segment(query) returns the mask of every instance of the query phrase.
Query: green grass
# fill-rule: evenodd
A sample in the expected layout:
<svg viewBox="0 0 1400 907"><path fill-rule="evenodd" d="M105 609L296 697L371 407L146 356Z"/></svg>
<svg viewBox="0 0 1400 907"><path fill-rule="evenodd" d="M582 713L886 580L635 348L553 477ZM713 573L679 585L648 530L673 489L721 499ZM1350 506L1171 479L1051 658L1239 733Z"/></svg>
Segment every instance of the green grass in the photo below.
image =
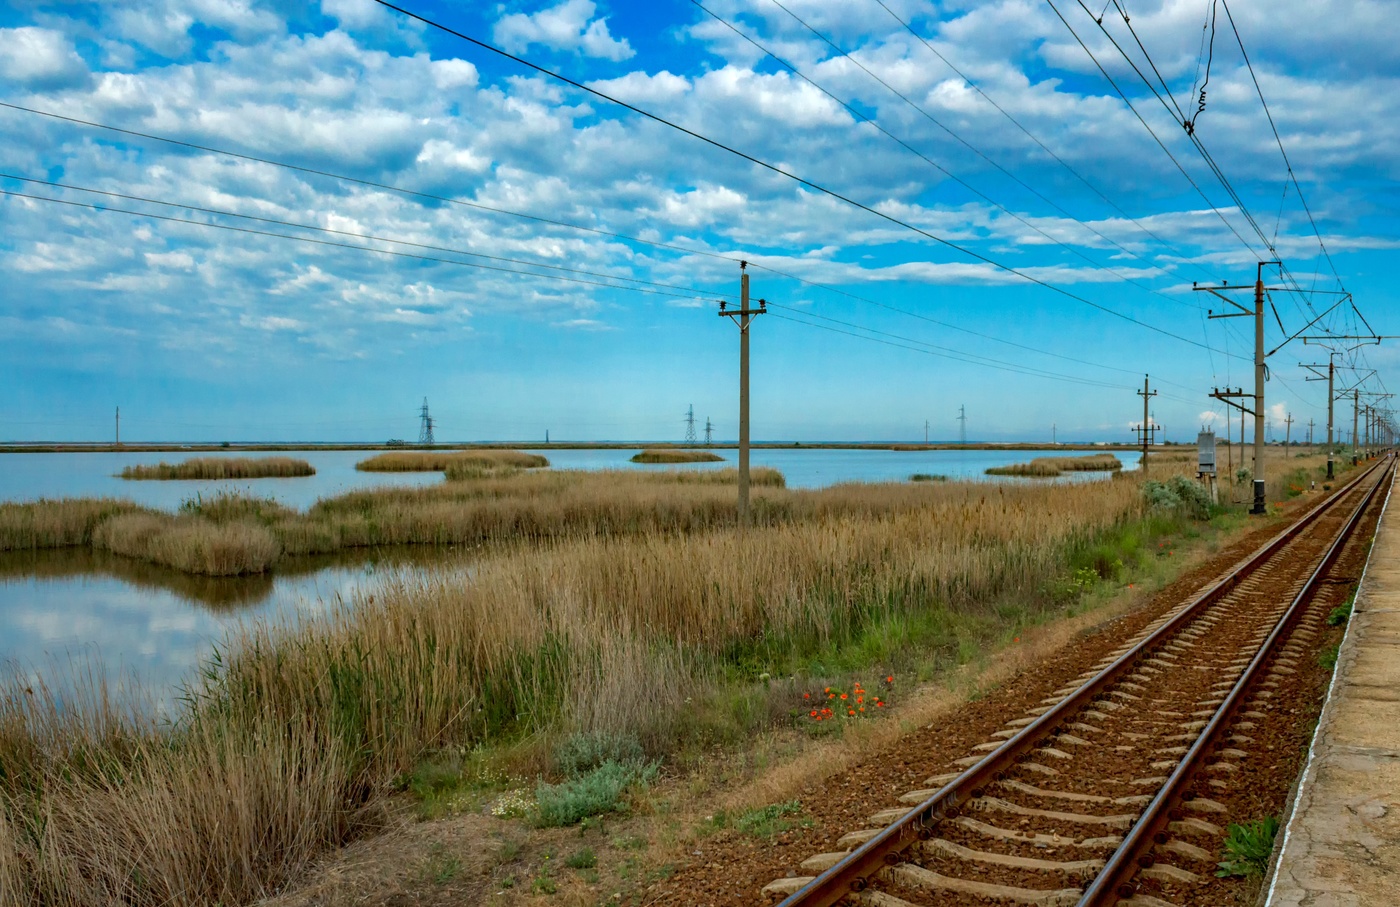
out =
<svg viewBox="0 0 1400 907"><path fill-rule="evenodd" d="M596 867L598 860L595 852L592 848L586 847L575 852L565 859L565 865L570 868L578 870L589 869Z"/></svg>
<svg viewBox="0 0 1400 907"><path fill-rule="evenodd" d="M1278 820L1271 816L1256 822L1243 824L1232 823L1229 827L1222 854L1224 858L1218 865L1217 876L1224 878L1250 878L1262 876L1267 869L1279 826Z"/></svg>
<svg viewBox="0 0 1400 907"><path fill-rule="evenodd" d="M1322 651L1318 656L1318 664L1329 674L1335 670L1339 656L1340 644L1336 644Z"/></svg>
<svg viewBox="0 0 1400 907"><path fill-rule="evenodd" d="M1328 615L1326 619L1327 623L1332 626L1341 626L1347 623L1352 613L1354 602L1354 597L1349 599L1344 603L1334 608Z"/></svg>
<svg viewBox="0 0 1400 907"><path fill-rule="evenodd" d="M453 880L461 873L463 865L460 859L454 855L447 853L441 844L436 843L430 846L428 856L422 868L422 874L425 879L439 885L445 884Z"/></svg>
<svg viewBox="0 0 1400 907"><path fill-rule="evenodd" d="M801 812L801 803L795 800L774 804L743 813L734 822L734 828L742 833L761 838L771 839L799 824L797 817Z"/></svg>

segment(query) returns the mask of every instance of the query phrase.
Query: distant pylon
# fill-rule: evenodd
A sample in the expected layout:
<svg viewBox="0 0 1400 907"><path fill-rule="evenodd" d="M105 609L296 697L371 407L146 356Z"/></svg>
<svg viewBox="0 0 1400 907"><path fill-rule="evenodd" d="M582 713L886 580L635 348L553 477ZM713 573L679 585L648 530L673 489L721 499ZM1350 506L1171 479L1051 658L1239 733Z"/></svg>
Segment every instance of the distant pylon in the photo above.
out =
<svg viewBox="0 0 1400 907"><path fill-rule="evenodd" d="M711 446L712 442L713 427L710 418L707 417L704 431L705 433L705 446Z"/></svg>
<svg viewBox="0 0 1400 907"><path fill-rule="evenodd" d="M959 443L963 445L967 444L966 422L965 405L960 405L958 421L960 422Z"/></svg>
<svg viewBox="0 0 1400 907"><path fill-rule="evenodd" d="M425 396L420 412L420 428L419 443L422 444L430 445L435 443L434 434L434 421L430 414L427 398Z"/></svg>
<svg viewBox="0 0 1400 907"><path fill-rule="evenodd" d="M693 404L689 406L686 416L686 424L687 426L685 439L685 443L692 444L697 442Z"/></svg>

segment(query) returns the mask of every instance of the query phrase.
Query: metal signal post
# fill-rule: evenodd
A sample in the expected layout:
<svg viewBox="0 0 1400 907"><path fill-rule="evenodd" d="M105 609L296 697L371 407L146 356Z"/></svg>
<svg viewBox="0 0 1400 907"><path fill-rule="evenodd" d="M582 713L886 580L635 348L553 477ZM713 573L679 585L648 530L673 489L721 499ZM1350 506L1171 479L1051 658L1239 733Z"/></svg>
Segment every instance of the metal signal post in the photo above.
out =
<svg viewBox="0 0 1400 907"><path fill-rule="evenodd" d="M749 506L749 487L750 483L749 460L750 439L749 410L749 330L753 318L766 313L766 300L760 299L758 308L750 309L750 284L746 261L741 261L741 308L737 311L727 310L727 303L721 300L719 316L733 318L740 330L740 396L738 514L740 526L747 527L750 521Z"/></svg>
<svg viewBox="0 0 1400 907"><path fill-rule="evenodd" d="M1264 385L1266 378L1266 354L1264 344L1264 303L1266 290L1283 289L1279 288L1266 288L1262 280L1262 270L1265 265L1281 263L1276 261L1258 262L1256 282L1251 286L1194 286L1194 290L1210 292L1233 306L1238 311L1207 314L1210 319L1237 317L1253 317L1255 321L1255 349L1254 364L1255 380L1254 405L1254 454L1253 481L1254 501L1250 513L1261 515L1267 512L1265 500L1264 458L1265 454ZM1252 311L1229 297L1220 291L1253 289L1255 306Z"/></svg>

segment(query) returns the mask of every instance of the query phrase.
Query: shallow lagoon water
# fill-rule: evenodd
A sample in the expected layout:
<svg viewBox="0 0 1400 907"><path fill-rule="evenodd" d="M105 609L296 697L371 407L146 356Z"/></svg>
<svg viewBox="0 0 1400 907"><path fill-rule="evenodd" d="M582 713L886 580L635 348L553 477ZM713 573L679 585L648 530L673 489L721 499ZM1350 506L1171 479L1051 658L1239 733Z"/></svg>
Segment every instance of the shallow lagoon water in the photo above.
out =
<svg viewBox="0 0 1400 907"><path fill-rule="evenodd" d="M381 581L387 572L416 570L464 561L461 552L414 549L395 551L352 551L338 557L292 561L266 576L230 578L196 577L98 551L0 552L0 671L30 682L40 677L61 690L70 664L81 664L116 691L135 681L167 705L180 685L241 620L295 620L320 612ZM0 457L0 500L93 496L125 497L152 506L175 510L184 499L231 490L249 491L303 509L317 500L358 488L427 485L442 481L440 473L359 473L353 467L367 451L308 451L289 454L307 459L318 471L313 477L223 481L131 481L115 477L125 465L177 461L206 453L114 453L6 454ZM904 481L916 472L982 480L985 468L1051 455L1077 456L1073 451L911 451L796 449L754 450L751 464L779 468L791 488L818 488L849 481ZM678 467L629 463L638 448L598 450L550 449L543 452L557 469L673 469ZM687 465L683 468L724 468L737 464L737 450L715 449L725 462ZM1057 481L1102 481L1104 473L1069 474ZM1137 468L1137 454L1118 452L1126 468Z"/></svg>

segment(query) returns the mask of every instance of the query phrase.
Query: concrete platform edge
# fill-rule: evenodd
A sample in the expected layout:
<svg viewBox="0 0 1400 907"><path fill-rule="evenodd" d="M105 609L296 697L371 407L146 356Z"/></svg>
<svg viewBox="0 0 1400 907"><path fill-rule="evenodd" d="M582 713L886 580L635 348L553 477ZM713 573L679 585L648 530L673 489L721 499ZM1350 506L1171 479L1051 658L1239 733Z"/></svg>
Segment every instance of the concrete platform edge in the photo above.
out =
<svg viewBox="0 0 1400 907"><path fill-rule="evenodd" d="M1400 903L1400 892L1394 892L1384 901L1373 900L1341 886L1324 881L1315 886L1299 880L1311 873L1308 864L1317 863L1310 837L1302 828L1311 820L1310 807L1319 786L1319 775L1336 756L1336 750L1361 750L1353 746L1337 746L1330 741L1329 733L1336 718L1348 670L1357 660L1356 650L1364 633L1364 620L1354 618L1348 622L1341 644L1336 668L1332 677L1314 738L1310 744L1304 770L1287 809L1282 843L1277 849L1261 903L1266 907L1388 907ZM1400 525L1389 527L1387 517L1392 516L1390 506L1395 487L1393 478L1376 528L1376 540L1385 531L1400 537ZM1358 582L1355 599L1359 604L1367 594L1378 545L1373 544ZM1400 597L1399 588L1389 591ZM1400 874L1399 864L1392 870Z"/></svg>

